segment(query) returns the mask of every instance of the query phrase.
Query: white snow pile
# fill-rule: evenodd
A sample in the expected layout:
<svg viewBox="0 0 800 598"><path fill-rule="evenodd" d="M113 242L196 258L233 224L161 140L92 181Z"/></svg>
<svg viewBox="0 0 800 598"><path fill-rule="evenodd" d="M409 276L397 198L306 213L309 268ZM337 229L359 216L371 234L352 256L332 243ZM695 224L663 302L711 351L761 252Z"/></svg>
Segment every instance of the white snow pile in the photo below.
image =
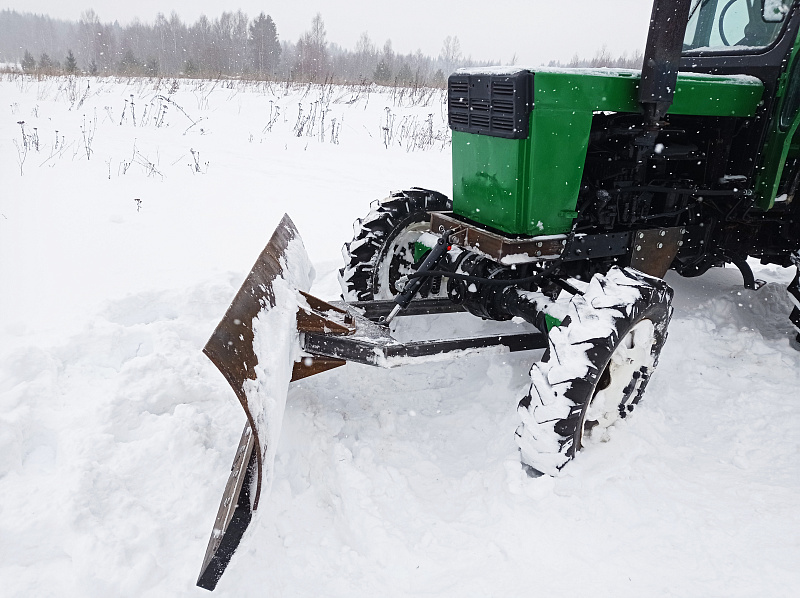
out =
<svg viewBox="0 0 800 598"><path fill-rule="evenodd" d="M419 186L448 192L452 184L443 95L392 89L268 85L225 82L4 77L0 82L0 591L3 596L107 597L208 596L194 586L245 418L232 390L201 350L285 211L293 217L317 274L312 293L326 300L338 297L339 247L352 236L352 222L390 190ZM676 290L669 339L643 401L629 419L610 429L612 439L583 452L556 477L527 478L520 465L514 439L517 401L524 396L538 352L478 356L384 370L351 364L289 385L269 495L262 497L260 516L214 592L220 596L411 596L466 597L589 594L596 596L790 596L799 588L800 353L790 346L789 300L785 288L794 271L754 265L757 276L770 282L758 291L744 291L737 270L723 268L696 279L667 278ZM403 339L492 332L492 325L465 314L396 320Z"/></svg>

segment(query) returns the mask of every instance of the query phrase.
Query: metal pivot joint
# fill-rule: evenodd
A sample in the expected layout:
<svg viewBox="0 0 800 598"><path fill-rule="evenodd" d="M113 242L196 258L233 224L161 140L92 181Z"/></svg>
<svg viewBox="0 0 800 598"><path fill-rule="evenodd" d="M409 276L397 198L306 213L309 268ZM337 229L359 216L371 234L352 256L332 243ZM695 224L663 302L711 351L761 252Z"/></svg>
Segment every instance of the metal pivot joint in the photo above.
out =
<svg viewBox="0 0 800 598"><path fill-rule="evenodd" d="M407 308L427 278L425 274L431 270L435 270L446 255L450 246L450 237L455 232L454 228L444 231L434 247L433 247L417 270L417 276L410 278L403 289L394 300L396 304L392 310L386 317L383 323L388 325L397 315L402 310Z"/></svg>

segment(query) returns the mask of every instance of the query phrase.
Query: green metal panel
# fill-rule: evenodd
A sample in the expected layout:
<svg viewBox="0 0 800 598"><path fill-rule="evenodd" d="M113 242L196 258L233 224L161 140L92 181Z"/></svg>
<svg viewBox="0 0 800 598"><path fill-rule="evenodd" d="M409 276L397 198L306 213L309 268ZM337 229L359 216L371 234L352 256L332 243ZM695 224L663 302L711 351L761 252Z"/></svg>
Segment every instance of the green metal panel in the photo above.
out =
<svg viewBox="0 0 800 598"><path fill-rule="evenodd" d="M534 75L534 107L548 106L564 108L565 103L575 110L626 112L639 112L638 96L639 72L613 69L577 69L571 72L567 70L551 71L536 71ZM753 116L763 93L763 84L751 77L744 77L681 73L678 78L673 103L669 110L669 114L708 116L733 116L742 117Z"/></svg>
<svg viewBox="0 0 800 598"><path fill-rule="evenodd" d="M775 110L770 123L770 129L765 142L755 183L756 205L763 210L769 210L774 206L775 200L780 184L787 159L792 151L792 146L798 142L796 138L800 121L800 111L796 112L787 123L782 126L781 117L786 103L790 101L788 90L797 93L797 81L800 77L800 62L798 62L798 53L800 53L800 34L798 34L786 69L781 77L776 95Z"/></svg>
<svg viewBox="0 0 800 598"><path fill-rule="evenodd" d="M452 143L454 174L454 198L459 196L460 202L454 202L454 212L477 222L492 226L509 233L521 232L528 229L525 224L530 205L528 157L530 152L530 139L515 140L454 131Z"/></svg>
<svg viewBox="0 0 800 598"><path fill-rule="evenodd" d="M536 132L530 136L531 154L529 169L531 179L526 234L556 234L568 231L577 215L575 211L582 178L593 113L589 110L576 110L569 108L553 107L531 111L531 131Z"/></svg>
<svg viewBox="0 0 800 598"><path fill-rule="evenodd" d="M674 99L668 113L679 115L753 117L763 95L763 83L754 78L748 77L722 76L691 74L679 74Z"/></svg>
<svg viewBox="0 0 800 598"><path fill-rule="evenodd" d="M533 81L534 91L528 139L514 140L453 131L453 193L455 213L509 234L544 235L565 233L570 229L575 213L593 115L595 111L638 112L638 72L608 69L536 70ZM706 116L753 116L763 93L763 84L751 78L708 75L680 74L670 113Z"/></svg>

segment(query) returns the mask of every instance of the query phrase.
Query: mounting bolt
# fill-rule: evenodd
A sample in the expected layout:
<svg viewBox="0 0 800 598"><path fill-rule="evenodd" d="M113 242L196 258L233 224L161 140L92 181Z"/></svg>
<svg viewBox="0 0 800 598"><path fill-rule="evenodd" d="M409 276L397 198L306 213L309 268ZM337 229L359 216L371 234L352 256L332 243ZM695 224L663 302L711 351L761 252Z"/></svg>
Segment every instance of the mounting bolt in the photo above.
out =
<svg viewBox="0 0 800 598"><path fill-rule="evenodd" d="M677 245L679 246L679 247L683 245L683 241L678 241Z"/></svg>
<svg viewBox="0 0 800 598"><path fill-rule="evenodd" d="M686 233L686 229L682 228L680 231L681 234L685 234Z"/></svg>
<svg viewBox="0 0 800 598"><path fill-rule="evenodd" d="M644 233L640 232L637 237L641 239L644 238Z"/></svg>
<svg viewBox="0 0 800 598"><path fill-rule="evenodd" d="M543 246L542 242L538 242L537 245L537 247L541 248Z"/></svg>
<svg viewBox="0 0 800 598"><path fill-rule="evenodd" d="M540 251L536 251L536 254L534 254L538 257L542 255L542 252Z"/></svg>
<svg viewBox="0 0 800 598"><path fill-rule="evenodd" d="M660 232L660 236L662 236L662 237L666 235L666 231L662 230Z"/></svg>
<svg viewBox="0 0 800 598"><path fill-rule="evenodd" d="M641 245L637 245L636 250L637 251L641 251L642 248Z"/></svg>
<svg viewBox="0 0 800 598"><path fill-rule="evenodd" d="M663 243L658 243L657 246L658 250L659 249L663 248Z"/></svg>

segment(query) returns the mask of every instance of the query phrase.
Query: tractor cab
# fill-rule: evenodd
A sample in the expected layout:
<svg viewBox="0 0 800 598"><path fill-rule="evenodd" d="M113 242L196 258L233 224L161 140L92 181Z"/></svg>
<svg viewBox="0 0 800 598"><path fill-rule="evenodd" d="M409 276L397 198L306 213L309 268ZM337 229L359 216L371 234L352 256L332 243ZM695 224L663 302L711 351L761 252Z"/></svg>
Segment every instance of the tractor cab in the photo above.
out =
<svg viewBox="0 0 800 598"><path fill-rule="evenodd" d="M731 140L735 148L732 155L740 171L752 178L758 208L771 211L782 198L793 197L800 171L798 167L798 142L795 133L800 123L800 69L797 65L799 14L797 3L790 0L696 0L691 9L684 39L680 70L684 72L697 72L725 75L748 75L759 78L765 87L756 121Z"/></svg>

